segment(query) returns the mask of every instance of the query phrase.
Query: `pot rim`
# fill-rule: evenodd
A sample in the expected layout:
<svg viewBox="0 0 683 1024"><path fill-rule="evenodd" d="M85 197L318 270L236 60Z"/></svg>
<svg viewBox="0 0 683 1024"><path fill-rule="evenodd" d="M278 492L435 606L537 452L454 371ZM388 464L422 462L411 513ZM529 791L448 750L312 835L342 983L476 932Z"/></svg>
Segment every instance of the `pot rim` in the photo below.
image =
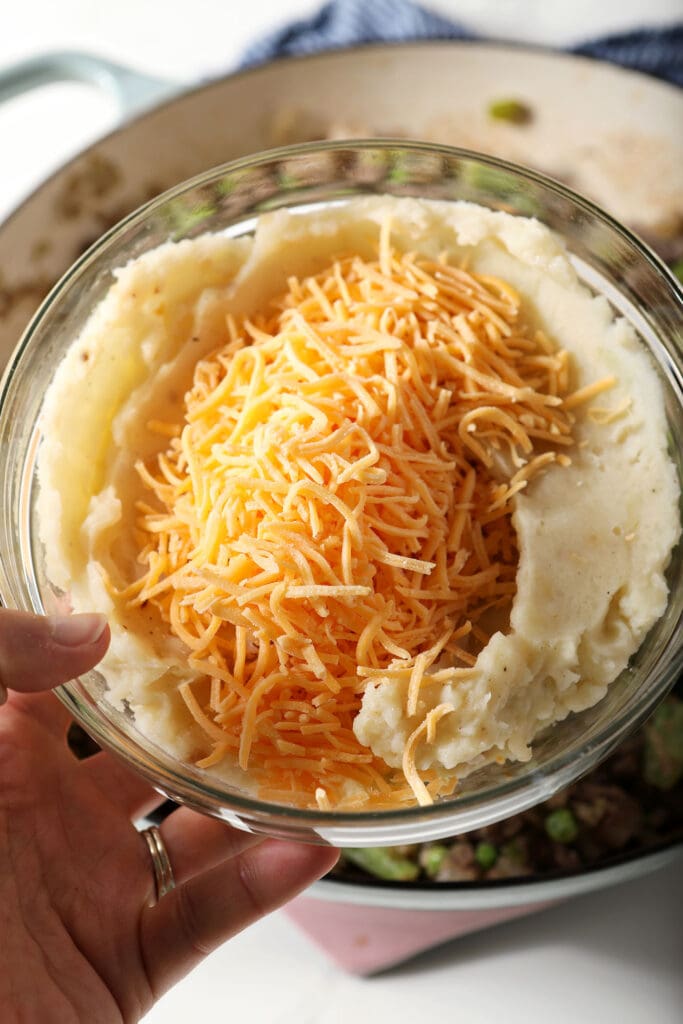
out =
<svg viewBox="0 0 683 1024"><path fill-rule="evenodd" d="M450 911L501 908L545 903L577 896L639 878L677 862L683 863L683 840L675 840L644 852L637 850L610 860L603 865L570 874L480 882L448 883L417 883L383 882L379 880L355 881L327 877L315 883L308 891L308 896L322 901L407 910Z"/></svg>
<svg viewBox="0 0 683 1024"><path fill-rule="evenodd" d="M123 133L130 127L177 103L183 102L226 83L267 73L273 68L293 64L308 64L320 60L342 59L365 52L379 52L436 48L441 49L465 47L509 51L529 56L552 57L563 62L601 66L613 73L638 80L645 79L653 86L662 88L673 95L681 94L676 86L655 76L606 61L594 56L556 49L551 46L511 40L461 39L435 39L361 43L307 54L285 55L260 63L242 67L194 84L178 83L178 89L123 120L112 129L105 132L53 170L0 221L0 234L37 196L43 189L101 146Z"/></svg>

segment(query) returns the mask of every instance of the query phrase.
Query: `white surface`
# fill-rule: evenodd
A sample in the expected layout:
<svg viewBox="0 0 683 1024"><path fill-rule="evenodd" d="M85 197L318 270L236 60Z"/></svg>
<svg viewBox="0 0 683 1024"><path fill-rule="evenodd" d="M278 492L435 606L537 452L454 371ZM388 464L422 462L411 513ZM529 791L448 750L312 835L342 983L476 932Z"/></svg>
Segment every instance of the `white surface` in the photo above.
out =
<svg viewBox="0 0 683 1024"><path fill-rule="evenodd" d="M243 933L212 956L192 976L165 996L145 1018L145 1024L177 1024L198 1018L254 1024L410 1024L442 1021L446 1024L527 1024L531 1021L564 1024L680 1024L683 1001L683 949L681 919L683 884L680 871L674 867L642 880L573 901L526 918L450 942L401 967L369 979L350 977L334 966L279 912Z"/></svg>
<svg viewBox="0 0 683 1024"><path fill-rule="evenodd" d="M503 1017L505 1024L550 1020L555 1024L643 1024L680 1024L683 1001L683 876L677 867L447 945L383 976L367 980L351 978L336 968L279 912L214 953L199 970L169 993L145 1019L145 1024L177 1024L198 1018L268 1024L339 1024L349 1021L400 1024L433 1019L481 1024ZM194 0L190 7L175 0L121 0L107 5L85 0L24 0L3 6L0 39L0 67L27 56L62 48L91 50L159 76L186 82L233 66L246 44L261 32L318 7L309 0ZM25 97L0 110L0 217L56 166L117 121L113 101L82 86L62 85ZM504 38L560 44L644 24L666 24L680 16L680 0L572 0L435 0L430 6L459 18L474 30Z"/></svg>

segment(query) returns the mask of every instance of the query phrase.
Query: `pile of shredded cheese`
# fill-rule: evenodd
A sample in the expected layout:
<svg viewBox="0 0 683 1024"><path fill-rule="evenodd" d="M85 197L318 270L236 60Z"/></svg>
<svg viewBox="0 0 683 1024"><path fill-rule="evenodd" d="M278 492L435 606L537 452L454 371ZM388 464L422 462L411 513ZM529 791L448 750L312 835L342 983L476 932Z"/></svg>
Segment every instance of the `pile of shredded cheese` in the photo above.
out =
<svg viewBox="0 0 683 1024"><path fill-rule="evenodd" d="M568 355L523 321L519 297L506 282L451 265L446 255L435 261L391 249L388 224L383 225L376 261L347 256L313 277L289 280L286 293L252 319L226 317L226 345L197 364L183 425L149 423L150 429L171 435L166 452L137 469L150 491L149 501L138 503L141 576L119 595L130 607L151 604L187 648L192 678L181 686L182 696L211 747L198 763L207 768L227 759L249 773L263 799L325 809L391 806L416 800L425 803L452 790L456 781L414 767L417 746L432 739L448 705L432 709L407 741L402 771L390 768L357 741L352 725L368 683L410 671L407 714L415 715L424 674L437 672L451 680L474 662L494 623L506 623L515 587L517 559L511 500L544 465L569 461L563 452L571 445L572 407L592 397L606 382L568 397Z"/></svg>

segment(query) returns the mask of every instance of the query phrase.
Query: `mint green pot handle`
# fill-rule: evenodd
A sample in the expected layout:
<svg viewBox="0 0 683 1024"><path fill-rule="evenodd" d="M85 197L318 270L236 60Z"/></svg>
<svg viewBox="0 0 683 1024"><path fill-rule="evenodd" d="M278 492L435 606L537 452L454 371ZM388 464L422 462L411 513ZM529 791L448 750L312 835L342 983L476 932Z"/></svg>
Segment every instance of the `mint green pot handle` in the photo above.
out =
<svg viewBox="0 0 683 1024"><path fill-rule="evenodd" d="M0 104L25 92L56 82L78 82L88 84L113 97L122 120L181 91L183 86L178 83L144 74L125 66L88 53L75 51L61 51L41 55L21 61L0 71Z"/></svg>

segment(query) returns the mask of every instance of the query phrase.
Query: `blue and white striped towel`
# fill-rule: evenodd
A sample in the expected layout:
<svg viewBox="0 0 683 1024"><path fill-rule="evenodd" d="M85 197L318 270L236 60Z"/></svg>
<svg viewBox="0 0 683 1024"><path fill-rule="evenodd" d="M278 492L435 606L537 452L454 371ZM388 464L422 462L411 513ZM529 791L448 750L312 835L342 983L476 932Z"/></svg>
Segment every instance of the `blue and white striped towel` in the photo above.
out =
<svg viewBox="0 0 683 1024"><path fill-rule="evenodd" d="M462 25L427 10L409 0L330 0L312 17L296 21L271 33L251 46L243 56L242 66L252 65L286 55L302 55L367 43L438 39L473 39L477 37ZM606 36L568 48L570 52L613 62L632 69L648 73L683 87L683 22L664 29L644 29L623 34Z"/></svg>

